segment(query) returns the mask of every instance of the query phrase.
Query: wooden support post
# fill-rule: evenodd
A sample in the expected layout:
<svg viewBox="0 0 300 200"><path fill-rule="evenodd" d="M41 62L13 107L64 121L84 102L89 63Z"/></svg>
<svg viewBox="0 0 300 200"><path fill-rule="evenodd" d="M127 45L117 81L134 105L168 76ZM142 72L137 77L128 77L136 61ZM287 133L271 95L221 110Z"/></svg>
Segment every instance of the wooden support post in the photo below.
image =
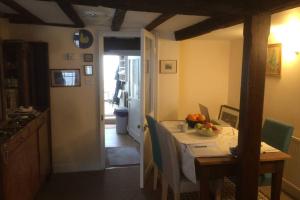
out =
<svg viewBox="0 0 300 200"><path fill-rule="evenodd" d="M240 120L238 146L238 171L236 195L238 200L252 200L257 199L258 191L258 182L260 147L261 138L262 118L264 98L265 77L266 59L268 39L270 28L270 13L263 13L257 15L245 17L244 24L244 40L243 55L242 78L241 85L240 108Z"/></svg>

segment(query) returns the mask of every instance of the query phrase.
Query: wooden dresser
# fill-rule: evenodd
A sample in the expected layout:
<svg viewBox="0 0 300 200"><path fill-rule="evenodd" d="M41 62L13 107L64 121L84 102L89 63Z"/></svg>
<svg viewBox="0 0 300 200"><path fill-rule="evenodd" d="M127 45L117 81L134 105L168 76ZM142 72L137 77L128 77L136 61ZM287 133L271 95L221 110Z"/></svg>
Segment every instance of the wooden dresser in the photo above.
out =
<svg viewBox="0 0 300 200"><path fill-rule="evenodd" d="M46 110L27 124L15 134L7 139L1 142L0 147L1 147L0 166L0 200L33 200L40 187L51 173L51 148L50 125L50 121L49 110Z"/></svg>

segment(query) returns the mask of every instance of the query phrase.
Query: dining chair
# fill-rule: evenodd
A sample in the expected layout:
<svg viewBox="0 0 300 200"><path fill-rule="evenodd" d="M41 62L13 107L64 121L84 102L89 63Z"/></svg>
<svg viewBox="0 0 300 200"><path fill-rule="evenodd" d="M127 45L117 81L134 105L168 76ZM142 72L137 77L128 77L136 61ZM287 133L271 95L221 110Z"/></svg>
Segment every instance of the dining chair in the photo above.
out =
<svg viewBox="0 0 300 200"><path fill-rule="evenodd" d="M148 125L151 141L152 147L152 151L154 166L154 172L153 189L155 190L157 189L158 175L158 174L162 172L162 166L161 155L161 151L158 139L157 130L157 122L152 116L148 115L146 115L146 118Z"/></svg>
<svg viewBox="0 0 300 200"><path fill-rule="evenodd" d="M224 122L237 129L238 129L239 123L239 109L226 105L221 105L219 113L218 120L220 120Z"/></svg>
<svg viewBox="0 0 300 200"><path fill-rule="evenodd" d="M284 152L288 151L289 146L293 132L294 129L293 126L280 122L270 119L265 119L261 134L262 141ZM266 173L259 177L259 182L261 186L267 185L271 185L272 176L270 173Z"/></svg>
<svg viewBox="0 0 300 200"><path fill-rule="evenodd" d="M162 169L163 167L162 174L162 200L167 200L168 190L168 185L172 188L174 195L174 200L180 200L180 193L199 191L199 184L195 184L185 178L181 173L179 160L175 142L173 137L168 131L165 127L158 123L157 126L159 143L161 148L162 156Z"/></svg>

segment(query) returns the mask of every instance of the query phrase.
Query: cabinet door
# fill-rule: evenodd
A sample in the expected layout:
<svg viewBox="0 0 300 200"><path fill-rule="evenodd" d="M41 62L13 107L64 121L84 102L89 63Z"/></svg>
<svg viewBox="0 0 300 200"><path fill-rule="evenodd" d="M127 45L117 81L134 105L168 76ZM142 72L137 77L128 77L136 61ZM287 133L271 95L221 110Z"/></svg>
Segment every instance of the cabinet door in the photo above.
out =
<svg viewBox="0 0 300 200"><path fill-rule="evenodd" d="M30 134L32 135L25 139L23 143L18 146L14 151L8 153L7 159L4 165L4 192L5 200L30 200L34 199L34 194L38 191L39 179L38 155L37 146L37 134Z"/></svg>
<svg viewBox="0 0 300 200"><path fill-rule="evenodd" d="M45 180L49 174L51 169L50 166L50 146L49 141L48 126L46 121L39 127L38 131L39 139L39 148L40 172L40 181L41 183L45 181Z"/></svg>

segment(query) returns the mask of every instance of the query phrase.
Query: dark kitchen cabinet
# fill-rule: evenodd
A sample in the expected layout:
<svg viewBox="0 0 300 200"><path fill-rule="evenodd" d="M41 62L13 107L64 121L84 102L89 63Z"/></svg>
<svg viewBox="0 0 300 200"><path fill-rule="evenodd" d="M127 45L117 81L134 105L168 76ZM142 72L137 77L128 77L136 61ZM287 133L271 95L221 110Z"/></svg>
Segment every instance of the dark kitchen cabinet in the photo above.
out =
<svg viewBox="0 0 300 200"><path fill-rule="evenodd" d="M19 40L4 40L2 46L3 51L2 55L3 59L1 70L2 81L1 88L3 92L1 105L2 109L2 115L7 116L8 113L14 112L17 107L22 106L32 106L37 109L42 110L50 106L50 95L48 69L49 71L48 48L48 44L44 42L27 42Z"/></svg>

